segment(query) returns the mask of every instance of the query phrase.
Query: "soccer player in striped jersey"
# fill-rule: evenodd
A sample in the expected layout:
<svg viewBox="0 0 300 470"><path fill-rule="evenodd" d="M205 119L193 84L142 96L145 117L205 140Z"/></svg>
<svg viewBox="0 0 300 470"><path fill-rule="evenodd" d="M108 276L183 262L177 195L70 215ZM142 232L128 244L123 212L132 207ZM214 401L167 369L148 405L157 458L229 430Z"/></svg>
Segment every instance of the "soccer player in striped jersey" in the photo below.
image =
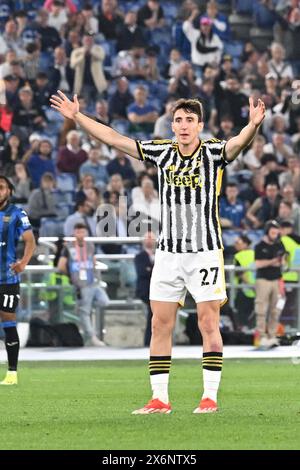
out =
<svg viewBox="0 0 300 470"><path fill-rule="evenodd" d="M102 124L95 121L80 113L77 96L71 101L59 90L57 94L51 96L52 107L60 112L64 117L72 119L93 137L135 158L151 162L158 167L160 200L161 204L160 232L150 287L150 298L153 315L149 365L152 399L143 407L133 412L135 414L170 413L171 409L168 394L169 373L171 364L172 337L178 306L183 300L188 289L197 304L198 323L203 339L203 396L193 413L205 413L217 411L217 395L222 371L222 340L219 329L220 307L226 300L221 233L218 215L218 198L221 186L222 173L226 165L235 159L243 149L250 144L265 116L265 104L260 100L254 105L253 98L249 97L249 122L238 135L225 142L214 139L202 141L199 136L204 127L202 106L199 101L182 99L176 102L173 111L172 129L175 135L174 141L135 141Z"/></svg>
<svg viewBox="0 0 300 470"><path fill-rule="evenodd" d="M29 261L35 249L35 241L27 214L23 210L9 202L11 196L14 188L10 180L0 174L0 316L5 335L5 343L8 361L8 370L4 379L0 384L3 385L16 385L18 381L17 378L17 371L19 348L19 339L16 324L16 309L18 305L20 296L19 275L25 268ZM16 250L18 241L21 236L25 244L23 258L19 260L16 259Z"/></svg>

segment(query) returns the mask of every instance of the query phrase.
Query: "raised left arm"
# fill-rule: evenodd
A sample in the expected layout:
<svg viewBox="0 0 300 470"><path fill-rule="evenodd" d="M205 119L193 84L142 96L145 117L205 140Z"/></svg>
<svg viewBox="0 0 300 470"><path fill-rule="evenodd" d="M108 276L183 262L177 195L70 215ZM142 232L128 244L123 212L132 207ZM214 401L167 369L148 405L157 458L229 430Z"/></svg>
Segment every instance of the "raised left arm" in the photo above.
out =
<svg viewBox="0 0 300 470"><path fill-rule="evenodd" d="M226 160L230 162L234 160L238 156L241 151L251 143L257 132L265 116L265 105L263 101L259 99L257 106L254 106L253 98L251 96L249 99L249 122L241 131L238 135L232 138L227 142L225 146L225 150Z"/></svg>

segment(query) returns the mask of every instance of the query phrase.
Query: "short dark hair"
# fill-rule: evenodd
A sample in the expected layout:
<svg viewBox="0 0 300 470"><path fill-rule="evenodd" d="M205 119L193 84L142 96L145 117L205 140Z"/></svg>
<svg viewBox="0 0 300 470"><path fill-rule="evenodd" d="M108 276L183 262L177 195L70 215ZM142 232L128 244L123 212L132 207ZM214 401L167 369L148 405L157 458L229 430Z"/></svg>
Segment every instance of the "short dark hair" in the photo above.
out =
<svg viewBox="0 0 300 470"><path fill-rule="evenodd" d="M50 172L46 172L42 175L41 180L42 181L50 181L55 182L55 178L53 174Z"/></svg>
<svg viewBox="0 0 300 470"><path fill-rule="evenodd" d="M30 54L36 51L37 49L38 51L38 47L37 44L33 43L33 42L29 43L28 43L25 48L26 52Z"/></svg>
<svg viewBox="0 0 300 470"><path fill-rule="evenodd" d="M177 100L174 105L172 112L173 120L175 114L179 109L183 109L185 112L190 113L196 114L198 117L199 122L203 122L203 109L202 105L200 101L196 99L182 99L184 98Z"/></svg>
<svg viewBox="0 0 300 470"><path fill-rule="evenodd" d="M87 231L87 225L82 222L79 222L74 225L74 230L81 229L86 229Z"/></svg>
<svg viewBox="0 0 300 470"><path fill-rule="evenodd" d="M78 196L77 197L75 201L75 210L76 212L79 208L80 207L84 206L86 201L87 201L87 198L85 194L83 193L82 193Z"/></svg>
<svg viewBox="0 0 300 470"><path fill-rule="evenodd" d="M247 246L250 246L252 242L251 243L251 239L247 236L248 235L242 234L238 237L241 239L243 243L247 244Z"/></svg>
<svg viewBox="0 0 300 470"><path fill-rule="evenodd" d="M267 236L269 232L272 228L279 229L280 229L280 227L279 223L275 220L270 220L266 222L264 226L264 232Z"/></svg>
<svg viewBox="0 0 300 470"><path fill-rule="evenodd" d="M12 192L13 193L15 189L13 184L12 183L6 176L2 175L0 175L0 180L4 180L6 182L12 196Z"/></svg>
<svg viewBox="0 0 300 470"><path fill-rule="evenodd" d="M276 186L279 191L280 187L278 181L274 180L272 180L265 182L264 187L265 190L268 186Z"/></svg>
<svg viewBox="0 0 300 470"><path fill-rule="evenodd" d="M231 73L226 76L226 80L237 80L240 84L240 80L238 76L234 73Z"/></svg>
<svg viewBox="0 0 300 470"><path fill-rule="evenodd" d="M282 203L283 204L291 209L292 209L292 203L283 199L279 202L279 207Z"/></svg>
<svg viewBox="0 0 300 470"><path fill-rule="evenodd" d="M6 81L11 82L17 80L19 80L19 77L16 75L10 74L5 76L4 75L3 80Z"/></svg>
<svg viewBox="0 0 300 470"><path fill-rule="evenodd" d="M93 7L91 3L86 2L82 7L82 10L86 10L90 11L93 10Z"/></svg>
<svg viewBox="0 0 300 470"><path fill-rule="evenodd" d="M228 114L222 114L220 118L221 123L223 121L229 121L233 123L234 123L234 121L232 115Z"/></svg>
<svg viewBox="0 0 300 470"><path fill-rule="evenodd" d="M48 80L48 75L44 72L41 71L37 73L36 78L37 79L44 79Z"/></svg>
<svg viewBox="0 0 300 470"><path fill-rule="evenodd" d="M95 33L91 30L87 31L84 31L83 36L94 37L95 37Z"/></svg>
<svg viewBox="0 0 300 470"><path fill-rule="evenodd" d="M263 154L263 155L261 159L261 164L264 165L267 163L272 162L277 162L277 160L274 154L270 153L267 153Z"/></svg>
<svg viewBox="0 0 300 470"><path fill-rule="evenodd" d="M287 220L283 221L282 221L280 225L281 228L293 228L293 223Z"/></svg>
<svg viewBox="0 0 300 470"><path fill-rule="evenodd" d="M18 18L23 17L27 17L27 12L24 10L18 10L18 11L14 13L14 17L16 18L20 17Z"/></svg>

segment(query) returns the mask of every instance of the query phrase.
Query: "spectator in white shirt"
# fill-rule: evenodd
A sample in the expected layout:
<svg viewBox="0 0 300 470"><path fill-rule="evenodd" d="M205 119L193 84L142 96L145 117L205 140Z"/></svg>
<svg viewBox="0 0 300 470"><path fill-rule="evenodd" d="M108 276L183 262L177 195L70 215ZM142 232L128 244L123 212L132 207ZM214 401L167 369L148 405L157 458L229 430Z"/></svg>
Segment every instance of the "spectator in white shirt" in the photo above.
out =
<svg viewBox="0 0 300 470"><path fill-rule="evenodd" d="M257 135L253 141L253 143L251 149L247 152L243 158L243 161L246 167L250 170L254 171L260 168L261 166L261 159L264 154L264 146L266 142L265 138L261 135Z"/></svg>
<svg viewBox="0 0 300 470"><path fill-rule="evenodd" d="M68 19L67 10L64 6L64 2L60 0L54 0L50 7L50 9L48 25L55 28L58 32L60 32L62 27L67 23Z"/></svg>
<svg viewBox="0 0 300 470"><path fill-rule="evenodd" d="M159 216L160 206L159 199L154 188L153 182L148 178L143 178L141 185L141 191L139 199L134 201L132 205L129 210L129 213L132 215L139 212L144 215L149 217L153 219L154 223L159 221Z"/></svg>
<svg viewBox="0 0 300 470"><path fill-rule="evenodd" d="M194 67L195 65L196 72L206 64L209 63L213 63L219 65L221 61L221 57L223 49L223 44L219 37L212 32L213 21L207 17L202 17L200 20L200 28L196 29L193 24L193 21L199 12L195 9L190 18L183 23L183 30L186 36L191 43L191 60Z"/></svg>
<svg viewBox="0 0 300 470"><path fill-rule="evenodd" d="M82 6L82 8L81 12L83 16L85 21L84 24L84 30L94 32L92 33L96 35L98 34L99 26L98 19L94 16L93 12L93 8L91 4L87 3Z"/></svg>
<svg viewBox="0 0 300 470"><path fill-rule="evenodd" d="M271 54L272 58L268 63L270 73L274 74L274 75L277 80L280 87L281 88L287 85L294 77L293 71L291 65L284 61L285 54L285 50L283 46L279 43L273 42L271 46Z"/></svg>
<svg viewBox="0 0 300 470"><path fill-rule="evenodd" d="M165 113L156 120L154 128L154 136L164 139L172 139L174 134L173 133L171 129L171 124L173 119L172 112L175 100L171 99L166 103L165 108Z"/></svg>
<svg viewBox="0 0 300 470"><path fill-rule="evenodd" d="M14 74L13 73L11 63L17 61L17 55L15 51L16 50L10 49L6 51L5 58L5 62L3 62L0 66L0 79L3 79L5 76Z"/></svg>

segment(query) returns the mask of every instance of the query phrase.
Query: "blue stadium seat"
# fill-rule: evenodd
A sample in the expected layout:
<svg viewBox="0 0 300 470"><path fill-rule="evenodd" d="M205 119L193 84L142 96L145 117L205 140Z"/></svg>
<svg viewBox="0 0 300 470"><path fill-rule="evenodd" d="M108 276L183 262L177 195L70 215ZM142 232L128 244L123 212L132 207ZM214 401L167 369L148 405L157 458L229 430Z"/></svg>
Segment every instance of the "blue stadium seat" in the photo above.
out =
<svg viewBox="0 0 300 470"><path fill-rule="evenodd" d="M258 27L263 28L272 29L276 21L276 15L274 11L270 11L266 6L260 3L256 3L254 6L254 18L255 22Z"/></svg>
<svg viewBox="0 0 300 470"><path fill-rule="evenodd" d="M222 237L223 243L225 247L229 247L233 246L236 240L240 234L240 232L234 230L228 229L223 229L222 232Z"/></svg>
<svg viewBox="0 0 300 470"><path fill-rule="evenodd" d="M51 137L56 136L59 134L63 124L64 120L63 116L52 108L50 107L46 107L46 109L44 109L48 122L47 121L47 126L44 130L44 132L47 136ZM55 145L56 143L56 138L55 140Z"/></svg>
<svg viewBox="0 0 300 470"><path fill-rule="evenodd" d="M148 91L149 93L149 82L143 79L130 79L129 86L130 92L133 94L136 87L136 86L141 85L143 85Z"/></svg>
<svg viewBox="0 0 300 470"><path fill-rule="evenodd" d="M78 9L78 10L82 9L83 4L85 3L87 3L82 0L72 0L72 1ZM99 4L99 0L92 0L88 2L90 3L94 6L98 5Z"/></svg>
<svg viewBox="0 0 300 470"><path fill-rule="evenodd" d="M254 4L256 3L255 0L235 0L235 5L234 5L236 13L241 14L253 15Z"/></svg>
<svg viewBox="0 0 300 470"><path fill-rule="evenodd" d="M171 26L170 28L166 26L162 28L157 28L152 31L151 32L150 37L150 41L151 45L156 45L160 47L162 43L171 46L172 44L172 30Z"/></svg>
<svg viewBox="0 0 300 470"><path fill-rule="evenodd" d="M70 214L74 213L74 204L60 203L56 206L57 215L59 219L60 218L66 219Z"/></svg>
<svg viewBox="0 0 300 470"><path fill-rule="evenodd" d="M182 22L178 22L173 25L172 30L172 35L174 46L175 47L180 51L184 59L189 60L190 60L191 54L191 46L190 42L187 38L182 29Z"/></svg>
<svg viewBox="0 0 300 470"><path fill-rule="evenodd" d="M136 11L142 7L143 5L144 7L145 1L143 0L128 0L130 1L124 0L119 0L118 4L119 4L120 9L126 13L129 11Z"/></svg>
<svg viewBox="0 0 300 470"><path fill-rule="evenodd" d="M234 244L237 238L240 236L241 232L229 229L223 229L222 231L222 235L223 243L225 247L232 247ZM249 230L245 233L250 239L252 243L253 247L259 242L260 242L264 234L264 230Z"/></svg>
<svg viewBox="0 0 300 470"><path fill-rule="evenodd" d="M247 231L247 235L250 239L252 242L253 246L260 242L264 234L264 232L261 228L261 230L251 230Z"/></svg>
<svg viewBox="0 0 300 470"><path fill-rule="evenodd" d="M224 55L231 55L233 59L233 64L235 68L238 68L240 64L240 59L242 55L243 49L243 43L240 41L231 41L229 42L225 42L224 45Z"/></svg>
<svg viewBox="0 0 300 470"><path fill-rule="evenodd" d="M294 267L298 267L299 269L300 265L300 248L296 248L295 250L294 259L292 265Z"/></svg>
<svg viewBox="0 0 300 470"><path fill-rule="evenodd" d="M74 203L75 191L64 191L60 189L57 189L52 192L56 205L63 204L72 204Z"/></svg>
<svg viewBox="0 0 300 470"><path fill-rule="evenodd" d="M230 55L234 58L239 58L241 55L243 51L243 43L240 41L229 41L231 42L226 42L224 45L224 54L226 54Z"/></svg>
<svg viewBox="0 0 300 470"><path fill-rule="evenodd" d="M239 191L243 191L251 186L251 180L253 176L253 172L249 171L251 170L240 170L235 172L228 177L228 182L232 182L237 184L239 188Z"/></svg>
<svg viewBox="0 0 300 470"><path fill-rule="evenodd" d="M110 124L110 126L118 132L124 135L126 135L129 131L129 122L128 120L120 119L114 119Z"/></svg>
<svg viewBox="0 0 300 470"><path fill-rule="evenodd" d="M75 191L77 183L77 179L75 175L68 173L61 173L57 175L56 180L56 188L62 191Z"/></svg>
<svg viewBox="0 0 300 470"><path fill-rule="evenodd" d="M101 40L103 41L98 41L97 44L101 46L104 49L105 53L104 66L107 67L112 65L112 58L115 57L116 53L116 41L114 40L104 40L106 41Z"/></svg>
<svg viewBox="0 0 300 470"><path fill-rule="evenodd" d="M230 0L219 0L217 1L218 7L218 11L221 13L228 15L232 12L232 1Z"/></svg>
<svg viewBox="0 0 300 470"><path fill-rule="evenodd" d="M42 237L63 236L64 234L63 230L64 224L64 220L59 220L59 219L43 217L42 219L41 217L41 223L39 231L39 236Z"/></svg>
<svg viewBox="0 0 300 470"><path fill-rule="evenodd" d="M0 6L0 23L4 24L2 25L4 26L6 22L9 18L11 14L11 10L8 4L4 3L1 3Z"/></svg>
<svg viewBox="0 0 300 470"><path fill-rule="evenodd" d="M161 80L153 82L148 82L149 95L154 97L160 101L160 102L164 102L167 98L168 94L168 82L165 80Z"/></svg>
<svg viewBox="0 0 300 470"><path fill-rule="evenodd" d="M162 6L164 13L164 17L167 25L172 26L176 22L176 18L178 13L178 5L174 4L174 2L166 1L167 2L163 2L161 6Z"/></svg>

